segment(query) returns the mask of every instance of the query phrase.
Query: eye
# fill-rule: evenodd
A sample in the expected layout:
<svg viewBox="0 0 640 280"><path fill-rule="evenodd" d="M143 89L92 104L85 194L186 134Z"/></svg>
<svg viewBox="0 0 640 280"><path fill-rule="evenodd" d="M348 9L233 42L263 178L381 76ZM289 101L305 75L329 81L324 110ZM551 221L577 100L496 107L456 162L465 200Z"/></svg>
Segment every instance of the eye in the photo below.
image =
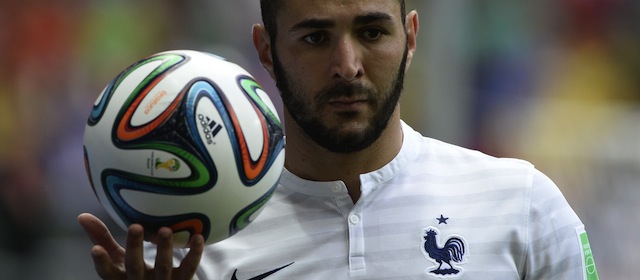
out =
<svg viewBox="0 0 640 280"><path fill-rule="evenodd" d="M326 36L323 34L319 32L317 32L305 36L304 35L303 40L308 43L313 44L315 45L320 44L326 40Z"/></svg>
<svg viewBox="0 0 640 280"><path fill-rule="evenodd" d="M375 28L371 28L365 30L361 33L363 38L370 41L374 41L378 39L383 35L383 31L379 29Z"/></svg>

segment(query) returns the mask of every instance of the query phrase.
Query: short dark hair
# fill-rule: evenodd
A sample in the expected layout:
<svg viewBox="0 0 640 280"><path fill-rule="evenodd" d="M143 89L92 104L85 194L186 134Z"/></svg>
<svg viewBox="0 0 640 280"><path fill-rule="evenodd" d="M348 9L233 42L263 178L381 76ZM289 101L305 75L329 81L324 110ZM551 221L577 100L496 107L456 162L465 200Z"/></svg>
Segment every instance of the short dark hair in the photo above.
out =
<svg viewBox="0 0 640 280"><path fill-rule="evenodd" d="M274 41L277 33L277 25L276 18L280 9L278 8L282 6L282 0L260 0L261 14L264 26L266 30L269 34L271 40ZM404 27L405 24L404 19L406 15L406 11L405 0L399 0L401 5L401 20Z"/></svg>

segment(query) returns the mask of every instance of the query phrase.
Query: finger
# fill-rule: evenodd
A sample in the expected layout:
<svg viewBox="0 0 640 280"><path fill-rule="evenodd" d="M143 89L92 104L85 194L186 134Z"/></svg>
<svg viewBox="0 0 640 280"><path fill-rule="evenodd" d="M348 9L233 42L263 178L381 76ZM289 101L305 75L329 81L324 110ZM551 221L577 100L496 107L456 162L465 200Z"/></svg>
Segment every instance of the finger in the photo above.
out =
<svg viewBox="0 0 640 280"><path fill-rule="evenodd" d="M114 262L121 262L124 258L124 249L119 245L110 232L107 227L100 219L89 213L83 213L78 216L77 221L83 228L90 238L94 245L99 245L104 248Z"/></svg>
<svg viewBox="0 0 640 280"><path fill-rule="evenodd" d="M176 279L192 279L198 267L201 260L202 254L204 250L204 239L202 235L196 234L191 237L189 245L190 248L188 253L183 259L180 265L174 274L181 277Z"/></svg>
<svg viewBox="0 0 640 280"><path fill-rule="evenodd" d="M104 248L99 245L96 245L92 248L91 253L94 264L95 269L99 277L103 279L123 279L124 273L121 268L115 265L110 258L108 252Z"/></svg>
<svg viewBox="0 0 640 280"><path fill-rule="evenodd" d="M173 233L171 229L166 227L164 227L159 229L156 242L157 246L157 253L154 268L154 272L157 279L171 279L171 275L173 268Z"/></svg>
<svg viewBox="0 0 640 280"><path fill-rule="evenodd" d="M144 262L143 255L143 248L144 230L142 226L138 224L134 224L129 227L126 244L125 263L126 272L129 279L143 279L146 270L146 266Z"/></svg>

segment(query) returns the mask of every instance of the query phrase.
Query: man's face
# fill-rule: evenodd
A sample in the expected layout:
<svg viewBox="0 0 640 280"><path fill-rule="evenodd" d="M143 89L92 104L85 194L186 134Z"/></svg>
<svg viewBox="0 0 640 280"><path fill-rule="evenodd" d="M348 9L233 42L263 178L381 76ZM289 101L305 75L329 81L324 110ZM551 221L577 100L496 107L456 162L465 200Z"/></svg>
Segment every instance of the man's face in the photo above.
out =
<svg viewBox="0 0 640 280"><path fill-rule="evenodd" d="M312 0L308 1L286 1L279 13L277 38L272 43L273 71L287 111L305 133L319 145L333 152L346 153L359 151L369 146L379 137L396 109L402 88L406 63L407 43L398 1L373 0L361 1Z"/></svg>

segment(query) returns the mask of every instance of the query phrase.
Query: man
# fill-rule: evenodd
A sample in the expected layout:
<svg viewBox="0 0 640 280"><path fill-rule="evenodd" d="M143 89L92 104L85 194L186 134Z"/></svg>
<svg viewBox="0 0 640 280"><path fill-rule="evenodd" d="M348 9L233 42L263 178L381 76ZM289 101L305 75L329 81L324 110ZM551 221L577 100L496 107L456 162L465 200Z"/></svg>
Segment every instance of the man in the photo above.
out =
<svg viewBox="0 0 640 280"><path fill-rule="evenodd" d="M262 64L276 82L283 98L287 140L285 167L278 189L261 214L248 228L225 240L204 248L201 235L193 237L189 249L172 251L171 232L167 227L159 230L157 246L147 245L148 259L153 266L146 266L143 260L142 228L137 224L130 227L125 249L119 246L98 219L88 214L80 215L79 220L95 244L92 253L98 274L105 279L188 279L194 275L200 279L524 279L584 279L586 272L583 247L588 245L582 224L554 184L525 161L499 159L424 137L401 121L398 101L405 71L409 68L415 50L418 27L417 11L405 12L403 0L262 0L264 25L254 25L253 41ZM181 264L173 269L173 258Z"/></svg>

